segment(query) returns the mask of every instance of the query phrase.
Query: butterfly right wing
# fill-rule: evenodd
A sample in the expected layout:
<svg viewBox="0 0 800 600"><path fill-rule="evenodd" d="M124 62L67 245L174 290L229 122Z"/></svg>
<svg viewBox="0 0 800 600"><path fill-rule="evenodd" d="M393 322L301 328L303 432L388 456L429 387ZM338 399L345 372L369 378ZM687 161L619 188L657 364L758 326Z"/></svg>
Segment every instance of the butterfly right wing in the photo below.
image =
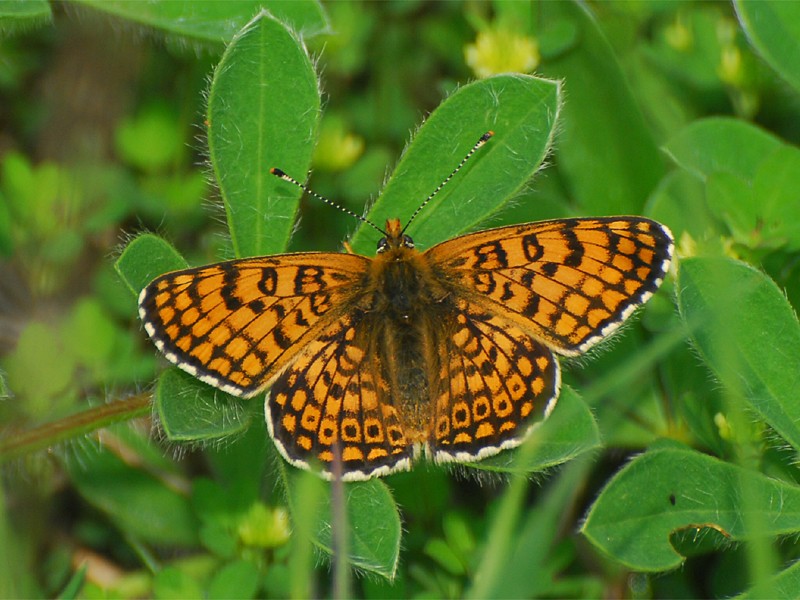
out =
<svg viewBox="0 0 800 600"><path fill-rule="evenodd" d="M673 248L673 239L669 230L657 222L641 217L607 217L544 221L487 230L462 236L436 245L425 253L438 277L454 289L454 293L483 310L500 315L525 330L559 354L573 356L584 352L610 334L657 290L669 269Z"/></svg>
<svg viewBox="0 0 800 600"><path fill-rule="evenodd" d="M208 384L240 397L251 397L263 391L294 358L331 323L345 314L363 286L370 259L353 254L323 253L297 253L276 256L236 260L164 274L143 289L139 298L139 314L148 335L169 361Z"/></svg>
<svg viewBox="0 0 800 600"><path fill-rule="evenodd" d="M454 314L444 326L433 324L431 329L438 339L438 373L434 373L433 392L434 412L428 442L436 462L468 462L477 461L521 444L526 438L534 425L546 418L555 406L560 389L560 374L558 361L550 350L507 319L470 304L465 299L456 299L453 306Z"/></svg>

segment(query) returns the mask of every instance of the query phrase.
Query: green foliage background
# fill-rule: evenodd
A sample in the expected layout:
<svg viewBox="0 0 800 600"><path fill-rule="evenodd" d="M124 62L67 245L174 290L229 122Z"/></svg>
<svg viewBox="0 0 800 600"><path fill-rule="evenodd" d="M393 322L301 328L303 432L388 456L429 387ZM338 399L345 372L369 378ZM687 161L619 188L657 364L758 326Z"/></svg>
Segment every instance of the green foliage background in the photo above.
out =
<svg viewBox="0 0 800 600"><path fill-rule="evenodd" d="M7 597L620 597L797 597L800 590L800 490L796 455L800 449L800 330L795 313L800 296L800 3L740 0L728 3L415 2L81 1L8 0L0 3L0 459L0 596ZM163 364L136 319L136 293L153 277L168 270L230 258L292 250L336 250L347 237L357 251L372 254L376 232L269 175L276 165L325 195L370 218L408 217L488 128L497 135L416 219L410 231L421 248L483 226L575 215L646 214L668 225L677 237L677 269L632 325L589 359L565 364L565 388L552 416L521 449L471 467L448 471L428 465L378 481L332 486L279 460L264 425L262 402L233 399Z"/></svg>

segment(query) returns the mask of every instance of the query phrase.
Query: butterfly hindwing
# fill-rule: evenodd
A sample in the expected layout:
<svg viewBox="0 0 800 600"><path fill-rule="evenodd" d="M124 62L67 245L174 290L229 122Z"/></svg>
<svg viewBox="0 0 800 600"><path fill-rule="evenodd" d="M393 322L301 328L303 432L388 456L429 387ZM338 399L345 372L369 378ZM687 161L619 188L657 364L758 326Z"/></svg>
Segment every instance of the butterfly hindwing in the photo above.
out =
<svg viewBox="0 0 800 600"><path fill-rule="evenodd" d="M545 418L554 406L559 393L560 377L558 363L551 351L508 320L461 300L457 304L457 310L449 337L440 344L438 383L434 388L437 392L434 402L431 442L434 458L438 462L455 462L476 461L520 444L527 436L532 426Z"/></svg>
<svg viewBox="0 0 800 600"><path fill-rule="evenodd" d="M281 452L288 461L297 466L317 465L326 477L331 477L337 452L340 456L344 480L359 480L410 468L412 449L397 411L390 398L391 391L382 373L380 357L375 354L356 311L332 324L309 344L285 372L280 375L272 386L265 407L269 429Z"/></svg>
<svg viewBox="0 0 800 600"><path fill-rule="evenodd" d="M580 354L608 335L658 288L669 267L673 244L670 232L655 221L638 217L611 217L546 221L488 230L455 238L433 247L425 253L439 277L450 281L470 302L507 317L558 353L566 355Z"/></svg>
<svg viewBox="0 0 800 600"><path fill-rule="evenodd" d="M168 360L207 383L237 396L250 397L265 389L276 375L318 331L345 311L362 284L370 259L350 254L301 253L268 257L237 260L161 275L142 290L139 299L139 311L146 331Z"/></svg>

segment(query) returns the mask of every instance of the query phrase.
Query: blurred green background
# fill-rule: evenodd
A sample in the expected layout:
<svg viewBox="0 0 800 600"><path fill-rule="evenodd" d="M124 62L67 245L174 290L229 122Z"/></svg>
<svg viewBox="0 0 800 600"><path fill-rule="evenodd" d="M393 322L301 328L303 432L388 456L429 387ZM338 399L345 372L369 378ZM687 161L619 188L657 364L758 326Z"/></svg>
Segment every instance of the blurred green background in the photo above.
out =
<svg viewBox="0 0 800 600"><path fill-rule="evenodd" d="M0 596L5 597L551 597L796 597L800 592L798 451L800 447L800 331L795 314L800 295L800 3L790 2L338 2L164 2L7 0L0 3L0 425ZM185 395L185 407L207 406L191 398L213 398L208 414L180 414L193 420L193 436L179 437L163 402L151 416L150 398L165 364L142 332L119 259L128 243L144 232L157 233L194 266L232 257L238 248L228 232L220 179L233 172L214 157L214 89L215 65L263 6L292 43L303 41L318 75L323 107L315 136L267 139L264 147L294 146L310 155L312 189L360 214L377 197L424 118L470 81L512 71L557 80L563 87L554 142L543 169L509 200L498 198L487 226L566 216L644 213L673 229L681 266L632 326L592 358L567 363L560 427L586 436L526 477L421 466L383 481L337 488L295 474L277 458L265 427L261 403L221 400L176 370L161 374L156 394ZM354 219L306 195L288 249L335 251L359 227ZM301 113L316 110L294 85L298 71L285 70L276 89L278 104ZM442 139L442 165L454 166L476 139L458 139L456 117L451 139ZM519 155L518 160L534 169L537 158Z"/></svg>

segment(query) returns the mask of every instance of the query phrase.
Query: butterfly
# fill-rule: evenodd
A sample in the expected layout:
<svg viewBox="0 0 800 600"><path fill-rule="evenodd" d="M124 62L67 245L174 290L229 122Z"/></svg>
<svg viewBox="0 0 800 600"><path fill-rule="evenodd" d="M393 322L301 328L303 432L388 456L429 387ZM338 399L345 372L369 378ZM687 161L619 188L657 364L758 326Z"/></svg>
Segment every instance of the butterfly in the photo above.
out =
<svg viewBox="0 0 800 600"><path fill-rule="evenodd" d="M338 472L344 481L366 479L408 469L422 453L437 463L474 462L521 444L555 406L561 385L558 356L580 355L612 333L657 290L669 269L674 241L668 228L648 218L630 216L550 220L490 229L457 237L419 252L398 219L387 220L374 259L351 253L305 252L235 260L163 274L141 290L138 311L147 334L168 360L211 386L246 399L266 392L265 415L270 434L282 456L294 466L313 469L329 480ZM477 148L492 136L486 133L444 183L452 177ZM275 168L275 175L303 186Z"/></svg>

